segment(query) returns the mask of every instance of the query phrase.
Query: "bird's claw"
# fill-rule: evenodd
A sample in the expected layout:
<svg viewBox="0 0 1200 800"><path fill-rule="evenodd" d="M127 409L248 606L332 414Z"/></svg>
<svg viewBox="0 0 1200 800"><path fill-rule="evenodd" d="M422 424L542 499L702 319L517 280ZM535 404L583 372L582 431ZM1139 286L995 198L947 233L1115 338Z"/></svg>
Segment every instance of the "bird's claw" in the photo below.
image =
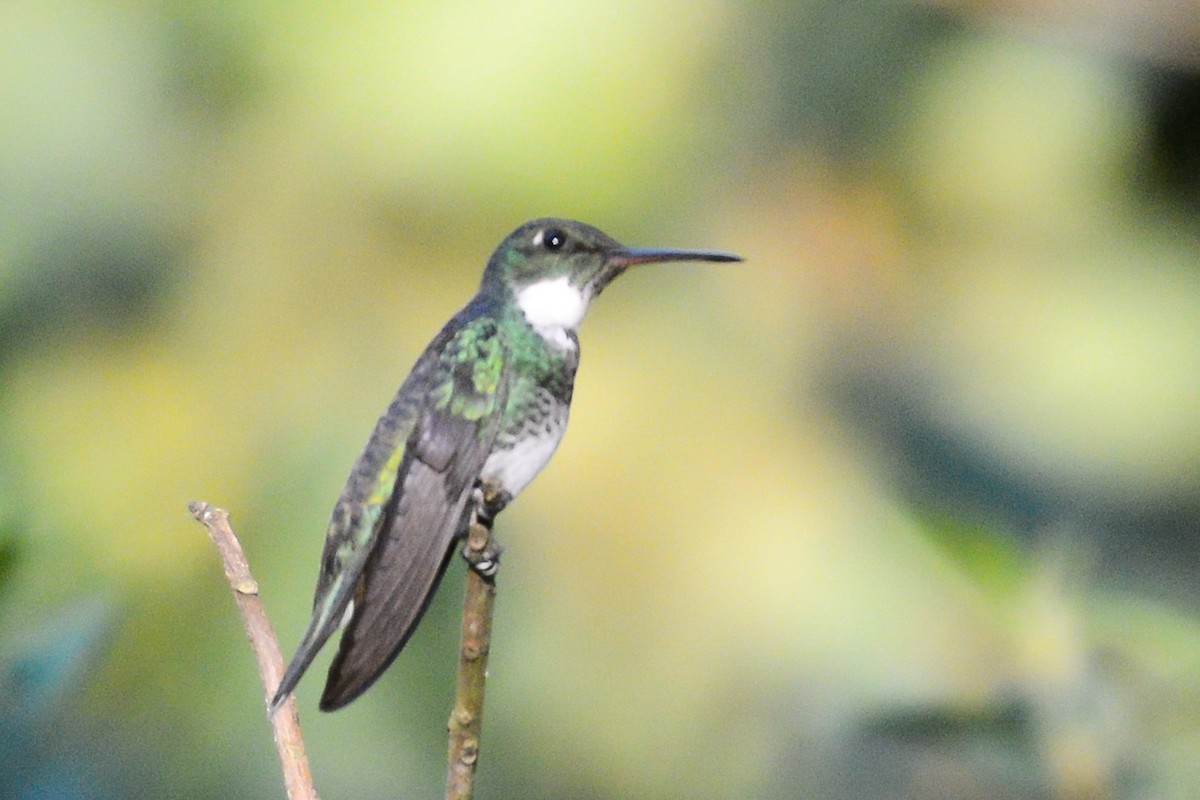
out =
<svg viewBox="0 0 1200 800"><path fill-rule="evenodd" d="M492 579L498 570L503 547L491 534L489 529L478 526L473 527L462 550L462 556L471 569L484 578Z"/></svg>
<svg viewBox="0 0 1200 800"><path fill-rule="evenodd" d="M491 579L497 572L503 547L491 533L495 518L504 508L512 498L509 493L486 485L479 485L474 489L473 506L473 523L469 526L465 545L462 551L462 556L472 570L484 578Z"/></svg>

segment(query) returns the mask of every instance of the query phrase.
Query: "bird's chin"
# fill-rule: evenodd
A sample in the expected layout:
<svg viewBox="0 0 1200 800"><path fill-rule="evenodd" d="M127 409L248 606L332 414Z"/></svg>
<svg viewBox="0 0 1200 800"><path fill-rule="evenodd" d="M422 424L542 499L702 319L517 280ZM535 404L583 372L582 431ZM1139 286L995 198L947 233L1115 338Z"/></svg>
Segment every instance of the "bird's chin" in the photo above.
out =
<svg viewBox="0 0 1200 800"><path fill-rule="evenodd" d="M626 271L628 267L624 265L615 265L605 269L593 282L593 287L591 293L592 298L597 296L614 280Z"/></svg>

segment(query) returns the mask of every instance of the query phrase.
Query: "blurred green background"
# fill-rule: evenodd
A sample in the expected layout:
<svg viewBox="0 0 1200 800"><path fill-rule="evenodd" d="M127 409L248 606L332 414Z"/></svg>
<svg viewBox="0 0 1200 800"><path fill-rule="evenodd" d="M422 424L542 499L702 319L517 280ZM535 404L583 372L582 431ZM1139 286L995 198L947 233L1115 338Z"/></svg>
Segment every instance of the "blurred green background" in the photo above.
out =
<svg viewBox="0 0 1200 800"><path fill-rule="evenodd" d="M326 517L370 428L424 344L473 292L490 249L527 217L581 217L629 244L723 248L746 256L745 265L645 268L609 288L586 322L572 427L554 463L498 524L505 545L479 783L479 798L1197 798L1200 780L1200 12L1174 3L561 2L6 2L0 5L0 780L2 798L275 798L283 794L251 656L211 544L184 506L198 498L230 510L288 653L306 625ZM457 563L414 641L379 685L342 714L315 711L327 652L297 693L322 797L440 797L462 583Z"/></svg>

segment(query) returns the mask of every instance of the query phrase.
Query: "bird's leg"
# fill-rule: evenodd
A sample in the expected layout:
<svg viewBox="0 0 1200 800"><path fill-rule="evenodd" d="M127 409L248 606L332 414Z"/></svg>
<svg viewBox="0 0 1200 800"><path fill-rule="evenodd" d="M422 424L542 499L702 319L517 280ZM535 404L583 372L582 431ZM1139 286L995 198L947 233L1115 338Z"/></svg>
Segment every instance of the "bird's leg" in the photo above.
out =
<svg viewBox="0 0 1200 800"><path fill-rule="evenodd" d="M512 500L512 494L489 485L481 485L476 490L476 516L480 523L490 528L496 517Z"/></svg>
<svg viewBox="0 0 1200 800"><path fill-rule="evenodd" d="M491 579L498 570L500 557L503 547L491 533L495 518L511 499L510 494L490 486L480 485L475 488L472 500L472 521L468 527L466 541L462 555L470 567L482 577Z"/></svg>

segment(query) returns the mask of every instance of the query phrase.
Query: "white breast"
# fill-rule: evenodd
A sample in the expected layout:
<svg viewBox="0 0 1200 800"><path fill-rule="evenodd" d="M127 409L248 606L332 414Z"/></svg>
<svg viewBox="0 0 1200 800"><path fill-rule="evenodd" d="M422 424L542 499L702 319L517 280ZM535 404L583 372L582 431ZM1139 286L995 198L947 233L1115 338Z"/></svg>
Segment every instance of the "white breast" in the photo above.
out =
<svg viewBox="0 0 1200 800"><path fill-rule="evenodd" d="M540 435L522 438L511 448L493 451L488 457L484 465L481 476L484 482L502 488L515 498L548 463L562 440L566 425L564 418L560 423L554 424L550 432L545 432Z"/></svg>

